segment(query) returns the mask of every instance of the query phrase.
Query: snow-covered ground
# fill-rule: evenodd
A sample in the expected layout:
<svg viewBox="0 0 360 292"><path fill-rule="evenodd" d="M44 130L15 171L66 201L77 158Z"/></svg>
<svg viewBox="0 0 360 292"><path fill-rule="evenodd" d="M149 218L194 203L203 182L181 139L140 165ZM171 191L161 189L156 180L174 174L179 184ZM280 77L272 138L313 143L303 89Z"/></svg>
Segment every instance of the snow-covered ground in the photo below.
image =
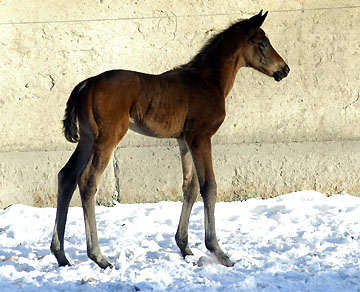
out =
<svg viewBox="0 0 360 292"><path fill-rule="evenodd" d="M203 242L203 207L201 201L194 206L189 229L189 241L195 256L183 260L175 243L174 237L181 209L181 202L165 202L150 204L117 205L111 208L97 207L99 241L103 252L114 265L113 269L101 270L97 265L87 258L83 220L81 208L70 208L65 238L65 249L72 266L59 268L49 249L56 209L49 208L43 209L19 205L14 205L0 212L0 291L170 291L360 291L360 198L344 195L325 196L314 191L303 191L265 200L250 199L244 202L218 203L216 207L217 234L222 247L236 263L232 269L213 264L200 267L195 265L201 256L208 255Z"/></svg>

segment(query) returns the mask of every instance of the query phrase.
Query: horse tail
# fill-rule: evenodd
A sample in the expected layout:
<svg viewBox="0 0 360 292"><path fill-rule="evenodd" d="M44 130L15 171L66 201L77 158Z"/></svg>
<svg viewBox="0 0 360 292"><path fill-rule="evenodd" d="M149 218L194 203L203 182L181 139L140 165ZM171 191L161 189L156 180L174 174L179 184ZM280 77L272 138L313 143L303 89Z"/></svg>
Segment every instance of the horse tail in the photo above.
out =
<svg viewBox="0 0 360 292"><path fill-rule="evenodd" d="M65 114L63 122L63 130L65 137L69 142L76 143L78 142L80 137L77 122L77 110L79 99L79 95L87 83L87 80L80 82L73 90L68 100L66 105Z"/></svg>

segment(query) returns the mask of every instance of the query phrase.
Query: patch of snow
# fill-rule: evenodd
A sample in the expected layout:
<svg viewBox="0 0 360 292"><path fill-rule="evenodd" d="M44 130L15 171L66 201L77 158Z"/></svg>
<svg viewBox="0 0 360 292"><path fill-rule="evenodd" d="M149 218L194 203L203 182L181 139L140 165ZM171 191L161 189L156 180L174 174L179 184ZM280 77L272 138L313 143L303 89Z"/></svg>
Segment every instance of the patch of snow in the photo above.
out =
<svg viewBox="0 0 360 292"><path fill-rule="evenodd" d="M14 205L0 212L0 275L1 291L146 291L328 291L360 291L360 270L359 266L360 252L360 198L347 195L336 195L329 197L313 191L301 191L266 200L252 199L243 202L217 203L216 212L217 235L222 248L235 262L235 267L229 268L213 263L204 245L203 206L200 201L194 205L189 227L189 243L194 255L183 260L174 239L181 210L181 202L163 202L155 204L118 204L113 207L96 207L99 242L103 252L114 266L113 269L102 270L87 257L82 209L77 207L69 209L65 238L65 250L72 266L59 268L54 257L49 250L56 210L52 208L37 208L21 205ZM200 258L204 259L202 268L196 265Z"/></svg>

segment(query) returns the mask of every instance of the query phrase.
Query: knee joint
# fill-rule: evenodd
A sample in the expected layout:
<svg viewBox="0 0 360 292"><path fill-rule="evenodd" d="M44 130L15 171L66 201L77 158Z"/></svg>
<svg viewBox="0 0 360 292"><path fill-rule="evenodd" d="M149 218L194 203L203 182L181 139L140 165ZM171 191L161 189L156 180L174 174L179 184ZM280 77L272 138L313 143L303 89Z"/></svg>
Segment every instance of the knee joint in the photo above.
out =
<svg viewBox="0 0 360 292"><path fill-rule="evenodd" d="M217 191L217 187L216 183L209 183L205 182L201 187L200 185L200 192L203 197L205 196L214 195L216 196Z"/></svg>
<svg viewBox="0 0 360 292"><path fill-rule="evenodd" d="M183 187L183 191L185 192L189 191L196 192L198 193L200 190L198 181L192 177L186 177L184 178Z"/></svg>
<svg viewBox="0 0 360 292"><path fill-rule="evenodd" d="M83 196L87 194L92 194L96 193L97 189L97 187L96 182L92 179L91 178L86 181L86 182L83 180L80 181L79 186L81 196Z"/></svg>

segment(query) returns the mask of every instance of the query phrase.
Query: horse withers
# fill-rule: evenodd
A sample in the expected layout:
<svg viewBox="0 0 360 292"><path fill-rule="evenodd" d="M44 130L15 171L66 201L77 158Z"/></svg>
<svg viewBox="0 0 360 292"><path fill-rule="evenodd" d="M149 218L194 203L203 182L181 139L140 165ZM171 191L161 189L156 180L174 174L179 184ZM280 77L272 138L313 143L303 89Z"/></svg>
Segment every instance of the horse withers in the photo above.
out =
<svg viewBox="0 0 360 292"><path fill-rule="evenodd" d="M205 246L221 264L233 267L234 263L220 248L216 235L214 211L217 192L217 188L212 164L211 139L225 119L225 99L232 87L238 70L242 67L251 67L279 81L286 77L290 70L288 66L272 46L264 31L260 28L267 15L260 13L248 19L239 21L213 37L190 62L159 75L153 75L130 71L118 70L108 71L80 82L73 90L67 103L63 124L65 137L69 141L78 143L74 152L67 163L58 174L58 191L57 210L51 248L60 266L70 265L64 251L64 234L69 204L76 186L79 187L84 215L87 249L87 255L103 269L112 266L102 254L98 241L95 214L95 195L100 178L106 167L113 151L129 129L145 135L160 138L175 138L179 144L183 175L183 189L184 199L179 223L175 238L183 257L193 254L188 243L188 227L191 210L199 192L202 196L204 204Z"/></svg>

